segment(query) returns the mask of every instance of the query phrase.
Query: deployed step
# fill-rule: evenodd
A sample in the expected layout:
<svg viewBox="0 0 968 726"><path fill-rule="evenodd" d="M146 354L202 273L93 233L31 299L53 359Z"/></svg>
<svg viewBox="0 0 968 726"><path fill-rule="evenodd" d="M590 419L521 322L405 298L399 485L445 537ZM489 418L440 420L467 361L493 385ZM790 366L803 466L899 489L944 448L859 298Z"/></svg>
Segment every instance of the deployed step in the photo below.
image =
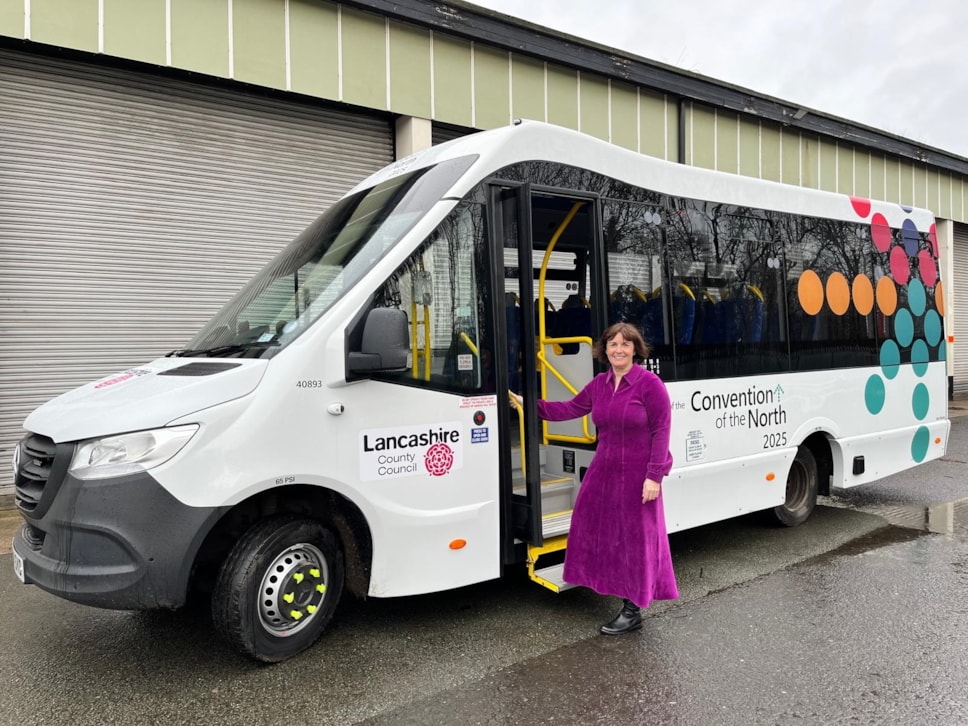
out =
<svg viewBox="0 0 968 726"><path fill-rule="evenodd" d="M547 538L542 546L529 545L528 550L528 570L530 578L537 583L557 593L569 589L574 586L564 582L562 575L563 571L563 564L557 564L536 570L537 560L543 555L564 550L567 544L567 536Z"/></svg>

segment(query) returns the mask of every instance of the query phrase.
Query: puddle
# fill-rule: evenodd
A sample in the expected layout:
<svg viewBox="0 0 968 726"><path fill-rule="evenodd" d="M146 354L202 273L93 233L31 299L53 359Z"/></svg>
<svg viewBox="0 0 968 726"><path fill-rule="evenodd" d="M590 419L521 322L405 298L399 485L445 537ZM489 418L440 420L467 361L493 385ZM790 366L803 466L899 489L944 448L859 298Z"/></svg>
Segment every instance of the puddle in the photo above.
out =
<svg viewBox="0 0 968 726"><path fill-rule="evenodd" d="M953 534L957 532L968 532L968 497L950 502L934 504L929 506L893 505L877 505L864 507L859 510L881 517L894 526L941 534Z"/></svg>

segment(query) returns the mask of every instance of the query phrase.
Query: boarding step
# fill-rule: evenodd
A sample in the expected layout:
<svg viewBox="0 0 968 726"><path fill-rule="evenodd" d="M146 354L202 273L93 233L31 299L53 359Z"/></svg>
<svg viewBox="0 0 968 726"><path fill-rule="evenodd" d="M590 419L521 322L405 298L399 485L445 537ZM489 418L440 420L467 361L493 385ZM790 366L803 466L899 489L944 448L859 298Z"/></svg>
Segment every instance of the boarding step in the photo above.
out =
<svg viewBox="0 0 968 726"><path fill-rule="evenodd" d="M545 539L565 535L569 532L572 515L572 509L564 511L554 512L542 516L542 534Z"/></svg>
<svg viewBox="0 0 968 726"><path fill-rule="evenodd" d="M575 479L569 476L550 475L542 471L540 489L541 495L541 512L560 513L571 509L574 503L575 489ZM512 489L515 494L524 496L526 492L525 482L520 476L516 476Z"/></svg>
<svg viewBox="0 0 968 726"><path fill-rule="evenodd" d="M528 570L530 578L535 582L557 593L569 589L574 586L565 582L563 578L563 564L559 563L538 569L536 565L540 557L550 553L563 551L567 544L567 536L546 538L544 544L540 546L528 545Z"/></svg>
<svg viewBox="0 0 968 726"><path fill-rule="evenodd" d="M519 446L513 446L510 451L511 455L511 462L512 470L519 473L522 469L522 448ZM543 468L547 462L547 447L543 446L539 446L538 450L539 462L539 468Z"/></svg>

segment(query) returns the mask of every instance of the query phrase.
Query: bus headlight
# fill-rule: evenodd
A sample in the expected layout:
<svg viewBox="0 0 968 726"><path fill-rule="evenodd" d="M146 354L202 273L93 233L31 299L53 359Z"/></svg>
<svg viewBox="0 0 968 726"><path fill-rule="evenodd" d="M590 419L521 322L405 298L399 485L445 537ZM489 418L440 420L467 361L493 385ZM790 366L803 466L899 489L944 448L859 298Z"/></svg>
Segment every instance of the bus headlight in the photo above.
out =
<svg viewBox="0 0 968 726"><path fill-rule="evenodd" d="M188 442L199 428L196 424L136 432L80 442L76 450L68 471L80 479L99 479L139 473L160 465L175 456Z"/></svg>

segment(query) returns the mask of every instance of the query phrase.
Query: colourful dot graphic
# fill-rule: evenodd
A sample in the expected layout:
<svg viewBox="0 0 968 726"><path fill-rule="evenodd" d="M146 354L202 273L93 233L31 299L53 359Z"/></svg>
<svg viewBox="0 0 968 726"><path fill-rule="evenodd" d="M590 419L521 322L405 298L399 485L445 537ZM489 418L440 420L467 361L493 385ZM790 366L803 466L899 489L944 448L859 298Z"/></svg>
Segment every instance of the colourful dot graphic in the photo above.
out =
<svg viewBox="0 0 968 726"><path fill-rule="evenodd" d="M799 278L797 291L800 304L803 310L810 315L815 315L819 313L823 305L824 293L823 284L816 272L812 270L806 270Z"/></svg>
<svg viewBox="0 0 968 726"><path fill-rule="evenodd" d="M868 410L871 414L878 414L883 408L885 401L885 385L883 379L876 374L869 377L865 387L865 403Z"/></svg>
<svg viewBox="0 0 968 726"><path fill-rule="evenodd" d="M892 239L892 233L885 217L879 213L875 213L872 218L871 223L871 233L872 241L877 249L882 252L887 252L891 245Z"/></svg>
<svg viewBox="0 0 968 726"><path fill-rule="evenodd" d="M850 305L850 291L848 283L845 277L839 272L834 272L829 277L826 286L826 292L828 304L834 314L841 316L846 313Z"/></svg>
<svg viewBox="0 0 968 726"><path fill-rule="evenodd" d="M897 290L894 281L885 276L878 280L876 288L876 297L878 308L884 315L889 316L893 315L897 307Z"/></svg>
<svg viewBox="0 0 968 726"><path fill-rule="evenodd" d="M874 304L874 291L873 286L869 278L865 275L860 274L855 277L852 284L852 297L855 309L862 315L867 316L872 312Z"/></svg>

